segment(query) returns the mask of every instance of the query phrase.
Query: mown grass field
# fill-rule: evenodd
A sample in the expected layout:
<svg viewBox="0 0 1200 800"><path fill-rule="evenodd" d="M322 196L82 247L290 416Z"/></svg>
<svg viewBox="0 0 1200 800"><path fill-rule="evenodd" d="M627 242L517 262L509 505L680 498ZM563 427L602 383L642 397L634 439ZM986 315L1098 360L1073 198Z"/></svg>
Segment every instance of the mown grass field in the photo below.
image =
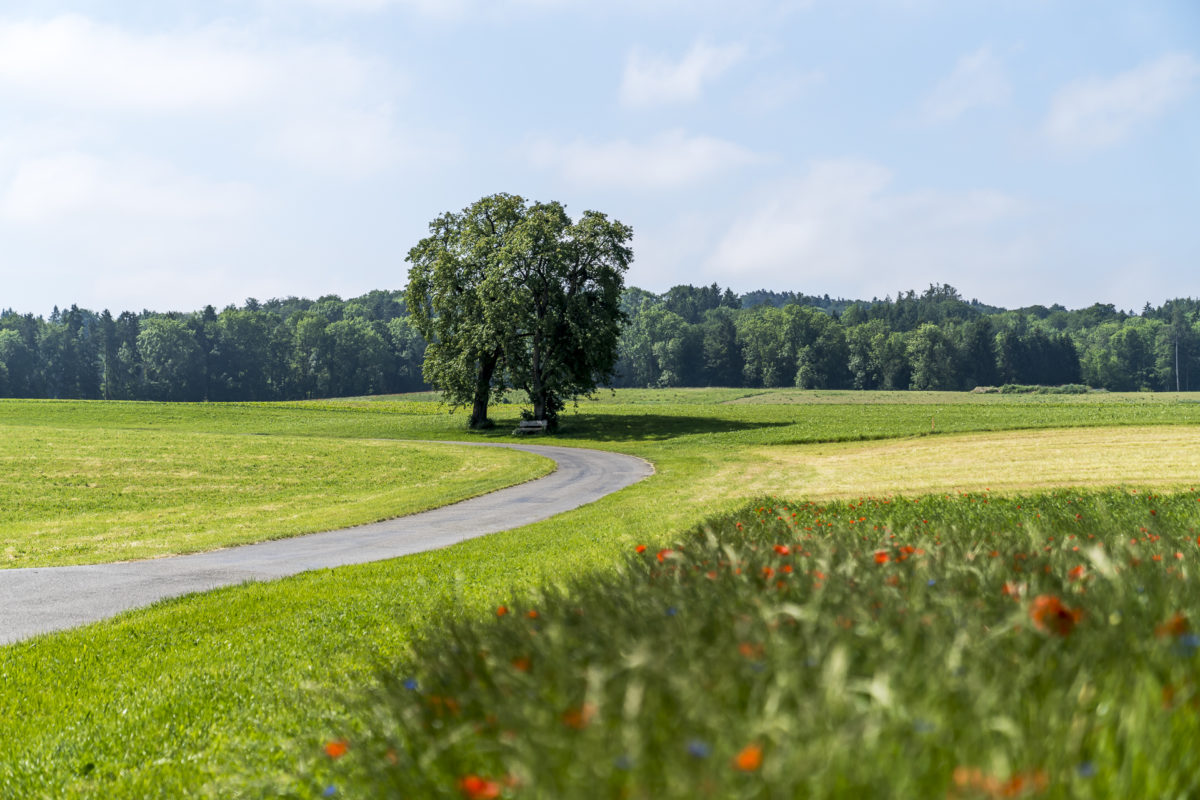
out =
<svg viewBox="0 0 1200 800"><path fill-rule="evenodd" d="M968 454L959 488L972 489L1007 474L1007 492L1023 490L1000 437L970 443L957 434L1022 431L1021 447L1037 451L1039 434L1047 437L1046 473L1068 486L1085 473L1091 486L1137 484L1165 492L1186 492L1194 469L1194 439L1200 416L1197 396L1039 396L897 395L869 403L859 394L698 390L622 393L581 404L554 442L619 450L652 459L657 473L645 482L559 518L432 553L174 600L102 624L0 648L0 797L312 796L326 791L340 765L321 752L322 744L344 737L355 751L376 736L378 719L358 703L361 687L378 686L381 670L405 675L417 668L414 646L443 640L442 625L495 620L495 607L549 585L598 586L631 573L624 556L639 543L655 552L709 517L737 513L747 500L771 490L754 485L775 479L775 488L803 492L788 503L837 494L819 475L845 480L852 498L892 491L876 461L898 458L895 448L934 448L902 470L907 496L942 487L956 472L937 467L939 446ZM313 441L384 439L467 439L463 418L432 402L409 398L266 405L173 405L0 402L0 426L38 426L63 430L141 430L161 434L307 438ZM1160 453L1158 472L1126 472L1129 451L1140 447ZM500 424L478 440L504 440L517 418L517 406L495 407ZM992 754L961 763L998 781L1012 778ZM1187 581L1165 582L1161 602L1188 611ZM934 516L930 525L948 543L967 530ZM870 643L841 627L824 647ZM830 442L854 450L848 466L830 461ZM1070 446L1074 430L1094 432L1091 446ZM887 651L899 662L909 657L900 638ZM964 582L954 601L968 607L975 599ZM1050 767L1013 761L1010 773ZM748 796L761 796L764 783L746 782ZM1128 437L1118 445L1106 446L1107 431ZM440 785L448 796L463 796L463 786ZM713 741L713 764L730 762ZM829 794L849 786L830 777Z"/></svg>
<svg viewBox="0 0 1200 800"><path fill-rule="evenodd" d="M549 461L524 453L366 439L265 436L97 427L58 428L27 424L0 426L0 567L20 567L96 563L186 553L359 524L427 509L543 475L553 467Z"/></svg>

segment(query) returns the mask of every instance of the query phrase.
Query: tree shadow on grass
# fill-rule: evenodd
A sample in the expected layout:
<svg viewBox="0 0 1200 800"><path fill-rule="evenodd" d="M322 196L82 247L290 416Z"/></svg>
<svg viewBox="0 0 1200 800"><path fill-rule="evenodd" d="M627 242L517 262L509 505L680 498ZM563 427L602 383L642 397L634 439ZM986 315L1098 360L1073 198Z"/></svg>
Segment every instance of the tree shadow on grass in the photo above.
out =
<svg viewBox="0 0 1200 800"><path fill-rule="evenodd" d="M662 441L691 435L727 433L786 426L792 423L780 421L764 422L732 420L726 418L682 415L646 414L568 414L561 416L559 430L545 438L548 444L552 439L587 440L611 442L624 441Z"/></svg>

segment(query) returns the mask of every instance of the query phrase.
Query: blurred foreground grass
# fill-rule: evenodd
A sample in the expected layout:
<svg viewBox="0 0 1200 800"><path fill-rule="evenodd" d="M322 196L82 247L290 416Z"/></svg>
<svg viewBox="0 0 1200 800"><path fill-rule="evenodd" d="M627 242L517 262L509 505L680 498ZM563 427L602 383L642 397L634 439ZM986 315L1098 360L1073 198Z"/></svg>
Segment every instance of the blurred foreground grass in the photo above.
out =
<svg viewBox="0 0 1200 800"><path fill-rule="evenodd" d="M1195 797L1200 790L1200 659L1194 621L1199 621L1200 495L1059 491L1044 495L992 498L987 493L829 503L771 500L710 520L669 548L637 548L613 575L575 579L558 588L496 597L491 615L443 625L413 647L381 686L360 697L355 727L310 745L308 792L332 796L718 798L1051 797Z"/></svg>

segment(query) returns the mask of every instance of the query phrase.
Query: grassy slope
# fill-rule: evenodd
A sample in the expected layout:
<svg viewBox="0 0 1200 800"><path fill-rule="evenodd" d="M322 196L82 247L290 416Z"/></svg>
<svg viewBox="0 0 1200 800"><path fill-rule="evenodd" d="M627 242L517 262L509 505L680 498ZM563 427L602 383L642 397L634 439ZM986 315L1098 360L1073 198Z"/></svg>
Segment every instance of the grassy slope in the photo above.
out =
<svg viewBox="0 0 1200 800"><path fill-rule="evenodd" d="M0 426L0 566L20 567L94 563L184 553L375 521L431 508L548 473L553 464L532 454L390 441L323 437L257 436L97 427L53 428L29 423Z"/></svg>
<svg viewBox="0 0 1200 800"><path fill-rule="evenodd" d="M623 549L638 540L653 544L756 491L753 486L731 487L728 499L697 502L697 480L731 464L753 460L752 446L911 436L928 432L932 408L938 432L1082 426L1200 424L1200 407L1191 396L1169 403L1107 397L1095 404L1060 398L973 397L963 402L895 403L872 405L833 403L715 405L750 393L713 390L705 393L620 394L634 402L584 404L578 416L568 418L560 443L617 449L653 459L658 471L653 478L597 503L546 522L406 559L301 575L284 581L175 600L90 627L0 649L0 753L0 795L144 797L199 793L262 796L264 788L246 783L257 778L286 788L302 753L295 744L354 729L338 693L368 679L376 665L404 653L410 640L444 615L479 615L499 598L550 580L611 571ZM174 430L366 437L465 438L461 420L431 404L349 401L260 407L104 406L105 425ZM53 409L59 426L82 425L78 404L63 403ZM13 406L0 402L0 424L12 424ZM503 422L515 421L516 410L498 409ZM489 437L504 438L503 424Z"/></svg>

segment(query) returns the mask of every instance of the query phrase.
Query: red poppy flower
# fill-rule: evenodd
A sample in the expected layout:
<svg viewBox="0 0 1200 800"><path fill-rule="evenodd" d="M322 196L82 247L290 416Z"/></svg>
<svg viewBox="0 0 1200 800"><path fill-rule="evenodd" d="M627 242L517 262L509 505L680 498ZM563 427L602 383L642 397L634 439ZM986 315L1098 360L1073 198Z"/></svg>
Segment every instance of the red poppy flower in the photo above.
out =
<svg viewBox="0 0 1200 800"><path fill-rule="evenodd" d="M741 642L738 647L740 654L747 659L756 660L762 657L765 649L761 643Z"/></svg>
<svg viewBox="0 0 1200 800"><path fill-rule="evenodd" d="M1190 626L1188 618L1182 613L1177 612L1163 624L1156 626L1155 633L1160 638L1168 636L1182 636L1190 631Z"/></svg>
<svg viewBox="0 0 1200 800"><path fill-rule="evenodd" d="M756 744L752 743L747 745L733 758L733 767L739 771L748 772L756 771L762 766L763 756L762 748Z"/></svg>
<svg viewBox="0 0 1200 800"><path fill-rule="evenodd" d="M576 730L581 730L587 726L595 715L595 706L589 703L585 703L577 708L573 708L564 713L562 719L567 726Z"/></svg>
<svg viewBox="0 0 1200 800"><path fill-rule="evenodd" d="M1007 780L1003 780L996 776L985 773L978 768L969 768L961 766L955 768L952 778L957 788L981 796L991 798L1002 798L1019 797L1043 792L1049 783L1045 771L1039 770L1023 773L1015 773Z"/></svg>
<svg viewBox="0 0 1200 800"><path fill-rule="evenodd" d="M324 751L331 759L337 759L343 756L348 750L348 742L345 740L334 740L324 744Z"/></svg>
<svg viewBox="0 0 1200 800"><path fill-rule="evenodd" d="M1075 625L1082 619L1082 609L1066 607L1056 595L1041 595L1034 599L1030 611L1030 615L1035 627L1043 631L1054 633L1064 637L1070 634Z"/></svg>
<svg viewBox="0 0 1200 800"><path fill-rule="evenodd" d="M459 780L458 787L463 796L471 800L492 800L500 796L501 788L500 783L486 779L470 773Z"/></svg>

